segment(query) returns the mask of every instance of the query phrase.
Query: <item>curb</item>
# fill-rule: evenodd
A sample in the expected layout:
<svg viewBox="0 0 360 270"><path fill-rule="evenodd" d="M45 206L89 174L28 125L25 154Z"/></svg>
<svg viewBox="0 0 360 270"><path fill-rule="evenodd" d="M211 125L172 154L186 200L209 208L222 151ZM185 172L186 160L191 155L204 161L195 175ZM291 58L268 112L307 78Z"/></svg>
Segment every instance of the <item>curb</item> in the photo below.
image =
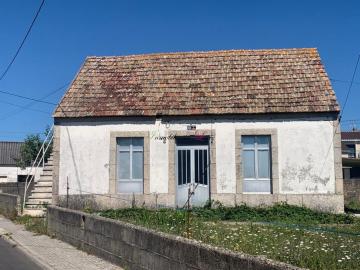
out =
<svg viewBox="0 0 360 270"><path fill-rule="evenodd" d="M12 246L17 248L26 255L27 255L29 259L33 261L36 264L42 269L49 270L54 269L39 256L28 248L27 248L13 238L11 237L12 233L7 231L4 229L0 227L0 238L1 238Z"/></svg>

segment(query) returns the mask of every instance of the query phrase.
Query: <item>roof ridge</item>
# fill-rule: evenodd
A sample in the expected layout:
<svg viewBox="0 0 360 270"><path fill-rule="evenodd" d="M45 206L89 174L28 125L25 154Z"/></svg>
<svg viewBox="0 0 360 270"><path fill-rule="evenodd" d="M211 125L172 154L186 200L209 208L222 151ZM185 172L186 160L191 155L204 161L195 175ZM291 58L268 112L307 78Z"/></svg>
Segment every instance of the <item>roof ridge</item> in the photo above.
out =
<svg viewBox="0 0 360 270"><path fill-rule="evenodd" d="M165 52L143 53L138 54L122 55L110 55L98 56L94 55L85 57L87 61L88 59L123 58L140 57L149 56L160 56L175 55L192 54L190 55L197 54L214 54L225 53L248 52L282 52L287 51L291 52L296 51L309 51L309 52L313 51L317 52L319 50L315 47L304 47L302 48L280 48L258 49L239 49L217 50L212 50L190 51L183 51Z"/></svg>

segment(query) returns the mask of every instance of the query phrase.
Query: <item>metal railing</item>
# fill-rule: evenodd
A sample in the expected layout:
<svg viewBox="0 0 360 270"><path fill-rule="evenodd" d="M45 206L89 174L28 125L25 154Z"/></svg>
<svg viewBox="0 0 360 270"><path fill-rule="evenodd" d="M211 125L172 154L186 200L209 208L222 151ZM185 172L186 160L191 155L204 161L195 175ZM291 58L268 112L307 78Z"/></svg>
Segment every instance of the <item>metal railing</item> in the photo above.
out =
<svg viewBox="0 0 360 270"><path fill-rule="evenodd" d="M24 194L22 208L22 212L24 208L25 208L27 192L33 180L35 179L37 171L40 165L44 168L44 161L46 153L50 146L54 136L53 133L53 128L54 126L52 125L43 142L39 151L38 152L36 157L32 164L32 165L28 171L27 176L25 182Z"/></svg>

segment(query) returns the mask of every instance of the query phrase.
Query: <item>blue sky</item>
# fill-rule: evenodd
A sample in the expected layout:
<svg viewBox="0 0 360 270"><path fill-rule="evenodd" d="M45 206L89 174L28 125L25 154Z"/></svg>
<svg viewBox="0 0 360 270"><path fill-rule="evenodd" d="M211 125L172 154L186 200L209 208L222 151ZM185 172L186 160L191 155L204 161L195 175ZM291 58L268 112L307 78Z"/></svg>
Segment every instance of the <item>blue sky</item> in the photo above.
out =
<svg viewBox="0 0 360 270"><path fill-rule="evenodd" d="M35 98L42 98L72 80L87 55L120 55L162 52L231 49L287 48L297 47L317 47L330 78L334 79L332 85L342 106L360 49L360 1L288 1L219 1L204 1L196 0L166 1L54 0L47 0L39 17L28 39L10 71L0 83L0 89ZM44 104L31 104L32 111L13 106L29 106L29 101L0 94L0 140L22 140L26 134L44 131L46 125L52 123L51 115L55 106ZM4 70L11 59L23 37L41 1L37 0L0 0L0 73ZM357 125L360 129L360 66L343 117L343 128L348 129L350 123L345 120L358 119ZM57 104L66 89L62 89L52 94L46 100Z"/></svg>

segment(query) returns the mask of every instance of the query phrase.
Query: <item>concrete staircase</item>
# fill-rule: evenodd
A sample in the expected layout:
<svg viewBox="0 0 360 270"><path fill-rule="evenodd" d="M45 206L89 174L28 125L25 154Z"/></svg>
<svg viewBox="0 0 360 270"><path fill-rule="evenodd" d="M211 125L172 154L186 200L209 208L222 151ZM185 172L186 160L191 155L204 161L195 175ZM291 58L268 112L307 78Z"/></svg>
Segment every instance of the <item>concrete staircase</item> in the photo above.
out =
<svg viewBox="0 0 360 270"><path fill-rule="evenodd" d="M23 210L23 215L38 216L43 216L46 211L46 205L52 204L52 196L53 174L53 157L51 154L44 166L43 171L38 181L36 182L32 191L26 202L25 207Z"/></svg>

